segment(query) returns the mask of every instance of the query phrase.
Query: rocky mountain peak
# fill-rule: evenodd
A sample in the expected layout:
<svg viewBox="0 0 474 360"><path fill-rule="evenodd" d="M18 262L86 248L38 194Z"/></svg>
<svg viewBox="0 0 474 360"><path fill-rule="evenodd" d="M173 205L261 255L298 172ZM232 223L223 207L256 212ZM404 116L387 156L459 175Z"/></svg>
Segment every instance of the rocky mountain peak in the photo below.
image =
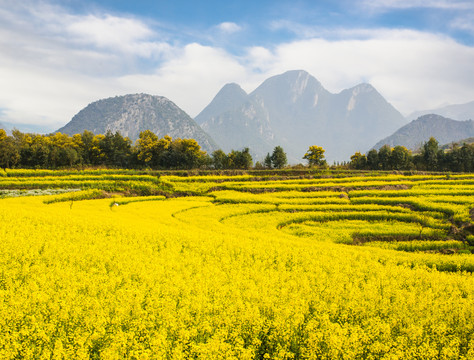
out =
<svg viewBox="0 0 474 360"><path fill-rule="evenodd" d="M224 112L238 107L246 101L248 96L246 92L237 84L233 83L230 83L225 85L217 94L211 102L195 119L196 122L201 125L205 120L216 116Z"/></svg>
<svg viewBox="0 0 474 360"><path fill-rule="evenodd" d="M361 84L337 94L333 94L326 90L318 80L304 70L293 70L272 77L266 80L243 100L239 106L230 108L223 100L218 104L220 97L216 96L213 110L220 108L221 112L214 111L210 117L209 105L198 117L201 125L214 138L224 151L249 146L257 160L261 159L277 145L282 146L287 153L289 161L295 163L299 162L309 146L316 144L325 147L328 160L347 160L355 151L363 151L368 148L376 141L394 131L406 123L402 115L392 106L369 84Z"/></svg>
<svg viewBox="0 0 474 360"><path fill-rule="evenodd" d="M365 93L377 92L377 90L370 84L366 83L362 83L352 88L353 94L355 96Z"/></svg>
<svg viewBox="0 0 474 360"><path fill-rule="evenodd" d="M291 70L279 75L274 76L264 81L252 94L257 94L261 96L267 93L273 93L277 91L283 92L290 96L293 100L298 97L299 97L308 92L314 93L318 93L321 91L326 91L318 80L305 71L301 70Z"/></svg>
<svg viewBox="0 0 474 360"><path fill-rule="evenodd" d="M103 134L109 131L118 132L134 141L138 138L141 131L150 130L160 137L168 135L175 137L196 139L205 151L211 151L217 148L215 142L199 126L195 121L175 104L163 96L144 94L130 94L122 96L118 96L96 101L90 104L74 116L72 120L58 131L70 135L81 133L85 130L91 131L95 134Z"/></svg>

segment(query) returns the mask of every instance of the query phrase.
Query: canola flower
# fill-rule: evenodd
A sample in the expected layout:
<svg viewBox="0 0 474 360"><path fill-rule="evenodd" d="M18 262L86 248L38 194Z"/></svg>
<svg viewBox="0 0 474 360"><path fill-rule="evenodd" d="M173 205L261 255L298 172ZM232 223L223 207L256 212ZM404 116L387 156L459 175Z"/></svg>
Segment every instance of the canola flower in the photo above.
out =
<svg viewBox="0 0 474 360"><path fill-rule="evenodd" d="M431 208L413 209L394 204L352 203L351 191L339 199L341 192L327 192L327 197L293 190L273 193L214 192L204 196L165 199L164 197L84 200L94 195L94 189L79 193L47 196L0 199L0 358L51 359L412 359L474 359L474 255L394 251L389 242L367 242L365 246L343 245L340 240L350 241L355 233L376 236L404 234L448 236L450 220L445 211L437 218ZM470 197L457 201L454 208L464 216L469 214ZM430 239L399 242L413 245L428 244ZM351 179L337 183L349 187ZM429 196L436 197L436 188ZM111 201L121 205L111 207Z"/></svg>

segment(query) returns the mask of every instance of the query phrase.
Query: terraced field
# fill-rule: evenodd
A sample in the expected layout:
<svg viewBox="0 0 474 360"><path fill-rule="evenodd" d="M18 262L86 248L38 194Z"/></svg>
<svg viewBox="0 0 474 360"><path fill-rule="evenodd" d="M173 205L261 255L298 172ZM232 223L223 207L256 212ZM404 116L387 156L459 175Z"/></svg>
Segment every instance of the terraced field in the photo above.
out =
<svg viewBox="0 0 474 360"><path fill-rule="evenodd" d="M60 171L0 170L0 345L0 358L80 358L193 359L474 359L474 238L473 233L474 175L301 172L253 173L234 175L180 176L118 170Z"/></svg>

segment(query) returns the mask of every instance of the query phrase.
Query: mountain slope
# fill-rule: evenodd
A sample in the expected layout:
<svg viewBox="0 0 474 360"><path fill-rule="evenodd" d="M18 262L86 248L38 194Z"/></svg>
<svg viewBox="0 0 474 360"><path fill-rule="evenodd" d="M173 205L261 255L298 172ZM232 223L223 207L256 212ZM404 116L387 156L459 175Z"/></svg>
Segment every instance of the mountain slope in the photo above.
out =
<svg viewBox="0 0 474 360"><path fill-rule="evenodd" d="M217 116L223 113L236 108L240 106L246 102L248 94L238 85L234 83L230 83L225 85L218 93L208 106L197 116L196 115L195 121L200 125L206 120Z"/></svg>
<svg viewBox="0 0 474 360"><path fill-rule="evenodd" d="M402 115L392 106L369 84L361 84L338 94L332 94L323 87L320 82L305 71L295 70L269 78L244 99L241 91L237 101L224 103L221 96L216 96L212 103L213 113L207 108L196 117L202 127L225 151L249 146L257 160L260 160L277 145L281 145L287 153L289 162L293 163L302 162L302 157L310 145L319 145L326 149L326 157L330 162L348 160L355 151L364 151L380 138L388 135L406 123Z"/></svg>
<svg viewBox="0 0 474 360"><path fill-rule="evenodd" d="M464 139L474 136L474 121L470 120L466 121L459 121L432 114L422 116L399 129L392 135L378 142L373 148L378 149L386 144L392 147L399 145L404 146L409 149L415 150L432 137L436 138L440 144L445 144Z"/></svg>
<svg viewBox="0 0 474 360"><path fill-rule="evenodd" d="M448 118L455 120L463 121L465 120L474 119L474 101L472 101L467 103L463 104L450 105L436 109L429 110L417 111L409 115L407 118L409 120L417 119L418 117L429 114L436 114Z"/></svg>
<svg viewBox="0 0 474 360"><path fill-rule="evenodd" d="M75 115L71 121L57 131L71 135L81 133L85 130L91 131L95 134L103 134L109 130L113 132L119 131L124 136L128 136L133 142L137 139L141 131L150 130L160 137L168 135L174 138L194 138L205 151L217 150L217 146L210 136L203 131L192 118L172 102L164 97L145 94L134 94L104 99L92 103Z"/></svg>

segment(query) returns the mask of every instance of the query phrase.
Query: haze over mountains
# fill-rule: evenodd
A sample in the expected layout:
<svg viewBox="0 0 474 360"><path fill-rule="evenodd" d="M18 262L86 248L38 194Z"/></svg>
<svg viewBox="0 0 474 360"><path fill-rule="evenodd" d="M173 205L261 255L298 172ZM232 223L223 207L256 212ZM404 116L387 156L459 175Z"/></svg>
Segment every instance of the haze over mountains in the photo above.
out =
<svg viewBox="0 0 474 360"><path fill-rule="evenodd" d="M399 129L392 135L379 141L373 148L378 149L384 145L388 145L392 147L399 145L404 146L409 149L415 150L421 147L424 142L428 141L430 137L434 137L438 141L440 145L462 140L474 136L474 120L459 121L446 118L439 115L431 114L422 116Z"/></svg>
<svg viewBox="0 0 474 360"><path fill-rule="evenodd" d="M365 151L380 139L392 133L406 123L404 117L391 105L369 84L361 84L333 95L323 87L321 83L305 71L298 70L271 77L262 83L258 88L248 95L236 84L227 84L195 119L202 127L225 151L246 146L250 147L257 159L261 159L277 145L283 146L291 163L299 162L310 145L318 145L326 149L326 158L330 161L336 160L340 161L347 160L356 151Z"/></svg>
<svg viewBox="0 0 474 360"><path fill-rule="evenodd" d="M412 120L416 119L421 116L429 114L437 114L450 119L463 121L466 120L474 119L474 101L463 104L449 105L435 109L419 111L414 112L408 116L407 115L407 120Z"/></svg>
<svg viewBox="0 0 474 360"><path fill-rule="evenodd" d="M237 83L226 84L194 120L172 102L164 97L141 94L119 96L94 102L82 110L65 126L57 131L72 135L88 130L97 134L118 131L136 141L140 132L149 129L161 137L166 136L196 139L204 150L210 153L219 148L227 152L249 147L255 161L262 161L266 154L272 152L275 146L282 146L287 154L289 162L293 164L303 162L302 157L310 145L319 145L325 149L328 162L349 160L356 151L364 153L373 147L377 148L385 144L392 146L402 145L413 150L434 135L441 144L471 137L472 122L459 122L439 116L425 116L410 123L369 84L361 84L334 94L325 89L318 80L305 71L295 70L269 78L248 95ZM474 111L474 102L467 104L450 106L440 109L465 121Z"/></svg>

